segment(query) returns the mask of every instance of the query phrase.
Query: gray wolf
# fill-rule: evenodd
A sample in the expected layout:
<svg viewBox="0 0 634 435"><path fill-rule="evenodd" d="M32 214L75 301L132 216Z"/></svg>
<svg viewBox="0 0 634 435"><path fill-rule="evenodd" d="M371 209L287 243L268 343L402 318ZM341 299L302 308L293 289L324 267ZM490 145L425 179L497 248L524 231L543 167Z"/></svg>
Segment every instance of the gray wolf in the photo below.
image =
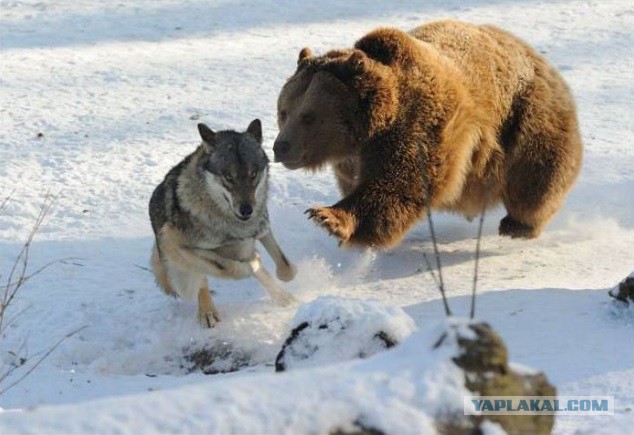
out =
<svg viewBox="0 0 634 435"><path fill-rule="evenodd" d="M232 130L214 132L203 124L197 125L202 141L198 148L168 172L163 181L155 189L149 202L149 214L155 238L151 262L158 286L169 295L190 300L198 299L198 319L203 326L212 327L221 319L212 301L207 280L208 275L221 278L241 279L253 276L261 283L275 303L288 304L293 298L280 287L263 267L255 247L256 240L260 242L275 262L279 280L291 281L296 273L296 268L283 253L271 231L267 208L268 176L268 159L262 147L262 130L260 121L255 119L242 134Z"/></svg>

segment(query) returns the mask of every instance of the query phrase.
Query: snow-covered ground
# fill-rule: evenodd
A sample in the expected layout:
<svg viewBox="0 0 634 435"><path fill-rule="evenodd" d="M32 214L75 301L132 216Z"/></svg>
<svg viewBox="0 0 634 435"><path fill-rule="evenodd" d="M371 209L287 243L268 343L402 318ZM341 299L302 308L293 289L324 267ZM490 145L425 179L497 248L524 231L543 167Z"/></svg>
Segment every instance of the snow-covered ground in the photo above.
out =
<svg viewBox="0 0 634 435"><path fill-rule="evenodd" d="M0 360L7 363L25 340L29 357L49 348L67 333L85 325L19 385L0 396L0 432L126 431L141 432L249 431L254 432L324 429L317 420L293 424L296 415L346 413L364 390L372 394L354 409L371 410L411 393L407 375L398 376L388 388L362 390L368 371L385 380L401 367L390 350L367 361L274 374L272 365L299 307L272 307L255 281L210 281L224 322L210 332L196 325L193 305L169 299L157 290L147 269L152 238L146 207L150 194L167 170L198 145L197 123L202 121L214 128L244 129L255 116L262 119L269 156L275 134L275 102L280 88L294 69L298 51L305 45L320 53L332 47L349 47L366 32L382 24L407 29L429 20L446 17L500 25L531 42L559 68L576 95L585 146L584 168L561 213L537 241L516 241L496 236L502 209L487 213L483 237L477 317L492 324L508 344L512 361L544 371L563 395L613 395L616 399L615 417L569 417L557 419L556 432L618 433L634 426L634 312L614 307L605 291L634 270L634 5L629 1L564 0L525 2L517 0L354 2L140 0L133 2L36 0L0 2L0 197L14 193L0 217L0 268L4 278L48 191L56 195L55 205L31 248L30 269L62 259L29 282L11 309L17 316L0 345ZM435 284L423 265L422 253L432 254L426 223L419 224L399 247L387 253L342 250L301 213L313 203L332 203L339 197L331 174L293 172L272 164L270 204L272 224L284 249L299 266L298 278L288 286L303 304L323 294L374 300L403 308L422 330L399 351L406 356L444 316ZM467 314L477 225L442 213L435 220L450 303L457 314ZM240 372L210 376L187 372L181 349L211 343L230 346L229 365L237 354L246 365ZM430 422L395 415L419 433ZM236 424L247 415L258 415L253 426ZM425 400L435 396L423 387ZM336 396L330 408L323 403Z"/></svg>

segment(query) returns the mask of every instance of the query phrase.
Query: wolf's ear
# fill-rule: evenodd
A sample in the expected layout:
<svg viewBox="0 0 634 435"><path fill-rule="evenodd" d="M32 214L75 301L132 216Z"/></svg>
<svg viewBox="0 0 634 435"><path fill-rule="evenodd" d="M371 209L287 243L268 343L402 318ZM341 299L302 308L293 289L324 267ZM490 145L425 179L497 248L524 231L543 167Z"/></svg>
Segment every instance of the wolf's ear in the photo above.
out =
<svg viewBox="0 0 634 435"><path fill-rule="evenodd" d="M297 62L298 64L303 60L307 58L313 57L313 53L312 52L308 47L303 47L305 48L302 48L299 54L298 60Z"/></svg>
<svg viewBox="0 0 634 435"><path fill-rule="evenodd" d="M249 125L247 129L247 132L253 136L257 141L260 145L262 142L262 128L261 121L258 119L254 119Z"/></svg>
<svg viewBox="0 0 634 435"><path fill-rule="evenodd" d="M208 127L204 124L203 123L199 123L198 125L198 129L201 137L204 143L210 147L214 146L216 133L215 133Z"/></svg>

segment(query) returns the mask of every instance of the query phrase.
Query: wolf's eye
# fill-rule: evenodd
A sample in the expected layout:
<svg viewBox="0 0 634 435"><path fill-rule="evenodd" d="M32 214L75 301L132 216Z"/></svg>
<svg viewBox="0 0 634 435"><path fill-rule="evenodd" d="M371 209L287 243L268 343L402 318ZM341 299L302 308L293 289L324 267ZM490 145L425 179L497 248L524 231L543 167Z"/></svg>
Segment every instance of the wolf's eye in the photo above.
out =
<svg viewBox="0 0 634 435"><path fill-rule="evenodd" d="M228 173L226 174L224 174L223 177L224 178L226 182L231 183L233 182L233 178L230 173L229 175Z"/></svg>
<svg viewBox="0 0 634 435"><path fill-rule="evenodd" d="M252 180L255 180L257 176L257 172L255 171L253 171L249 174Z"/></svg>

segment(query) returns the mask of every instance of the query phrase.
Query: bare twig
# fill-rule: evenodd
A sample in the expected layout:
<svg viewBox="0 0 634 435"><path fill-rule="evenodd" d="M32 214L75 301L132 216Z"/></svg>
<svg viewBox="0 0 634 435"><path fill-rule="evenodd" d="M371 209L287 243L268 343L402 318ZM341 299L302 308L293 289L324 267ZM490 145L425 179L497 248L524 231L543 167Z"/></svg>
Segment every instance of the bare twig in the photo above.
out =
<svg viewBox="0 0 634 435"><path fill-rule="evenodd" d="M9 305L13 299L17 294L25 281L45 269L49 264L41 268L33 274L27 275L26 270L28 265L29 253L31 244L35 235L41 226L45 218L50 210L54 200L54 197L47 193L46 197L34 224L31 229L27 238L14 262L7 279L4 289L0 306L0 331L3 331L3 324L4 316Z"/></svg>
<svg viewBox="0 0 634 435"><path fill-rule="evenodd" d="M439 285L439 283L438 279L435 274L430 261L427 255L423 251L423 257L425 261L426 266L432 277L437 286Z"/></svg>
<svg viewBox="0 0 634 435"><path fill-rule="evenodd" d="M87 327L87 325L85 325L67 334L59 340L42 355L29 369L16 380L5 387L0 391L0 396L2 395L10 389L17 385L36 369L43 360L44 360L53 352L65 341L73 336Z"/></svg>
<svg viewBox="0 0 634 435"><path fill-rule="evenodd" d="M27 353L26 348L27 340L26 336L22 341L19 347L14 351L8 351L9 354L13 356L18 360L18 364L11 364L11 367L5 370L4 369L4 363L1 369L3 369L0 373L0 385L7 378L15 371L19 369L26 363L27 359L24 355Z"/></svg>
<svg viewBox="0 0 634 435"><path fill-rule="evenodd" d="M10 317L8 317L8 321L6 318L3 324L4 331L6 331L17 319L17 318L25 312L29 310L33 306L28 306L23 308L16 313L15 313Z"/></svg>
<svg viewBox="0 0 634 435"><path fill-rule="evenodd" d="M65 260L56 260L43 265L33 272L27 274L31 245L45 218L50 211L55 199L49 192L46 196L27 238L12 265L5 283L0 289L1 294L0 301L0 339L4 338L8 328L27 308L22 309L18 313L13 313L11 318L8 317L8 309L26 282L41 273L52 265ZM4 383L17 370L26 366L29 361L28 353L26 347L28 336L23 339L19 347L10 352L16 359L14 364L0 366L0 395L17 385L36 369L49 355L67 339L85 328L85 326L67 334L49 348L29 358L37 360L17 379L5 387ZM0 203L0 214L4 210L11 196L11 194Z"/></svg>
<svg viewBox="0 0 634 435"><path fill-rule="evenodd" d="M16 190L16 188L14 188L0 203L0 214L1 214L5 207L12 197Z"/></svg>
<svg viewBox="0 0 634 435"><path fill-rule="evenodd" d="M438 273L438 284L439 288L442 298L446 315L451 317L452 313L448 304L445 292L444 283L442 275L442 268L433 224L430 205L431 199L429 182L426 177L424 180L427 192L427 196L425 201L427 217L429 224L432 241L435 255Z"/></svg>
<svg viewBox="0 0 634 435"><path fill-rule="evenodd" d="M8 287L14 287L23 285L26 282L47 269L51 266L57 263L68 264L63 262L69 259L64 259L62 260L54 260L47 263L33 272L27 275L21 276L16 282L8 283L4 285L0 288L6 291Z"/></svg>
<svg viewBox="0 0 634 435"><path fill-rule="evenodd" d="M138 268L147 272L153 273L151 269L150 268L139 265L133 263L133 267L134 266Z"/></svg>
<svg viewBox="0 0 634 435"><path fill-rule="evenodd" d="M483 225L486 207L486 203L485 203L481 212L479 222L477 239L475 255L475 261L473 281L472 293L470 314L470 318L473 319L475 315L476 292L478 277L478 271L480 252Z"/></svg>

